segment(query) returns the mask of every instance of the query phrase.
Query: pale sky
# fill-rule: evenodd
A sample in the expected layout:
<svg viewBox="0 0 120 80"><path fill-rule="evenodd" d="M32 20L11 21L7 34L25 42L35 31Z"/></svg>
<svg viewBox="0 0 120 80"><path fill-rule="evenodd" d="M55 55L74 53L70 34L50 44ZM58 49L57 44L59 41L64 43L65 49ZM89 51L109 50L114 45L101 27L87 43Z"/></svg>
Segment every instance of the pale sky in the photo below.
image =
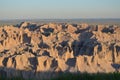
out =
<svg viewBox="0 0 120 80"><path fill-rule="evenodd" d="M120 18L120 0L0 0L0 20L3 19L59 19L64 19L81 18Z"/></svg>

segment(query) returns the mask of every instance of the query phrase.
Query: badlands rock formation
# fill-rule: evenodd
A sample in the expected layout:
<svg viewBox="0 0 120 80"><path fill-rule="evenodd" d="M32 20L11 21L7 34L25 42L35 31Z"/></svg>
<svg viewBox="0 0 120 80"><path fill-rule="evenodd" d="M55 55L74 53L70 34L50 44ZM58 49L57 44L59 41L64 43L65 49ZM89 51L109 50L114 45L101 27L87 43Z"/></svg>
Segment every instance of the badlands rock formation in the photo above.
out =
<svg viewBox="0 0 120 80"><path fill-rule="evenodd" d="M120 72L120 26L112 25L113 26L107 25L99 25L77 24L57 23L59 24L53 23L37 25L36 23L23 22L19 25L15 26L8 26L0 27L0 74L3 74L8 77L19 76L21 76L25 78L49 78L49 77L57 75L57 73L62 72L69 72L73 73L80 72L86 72L90 73L105 72L105 73L112 72Z"/></svg>

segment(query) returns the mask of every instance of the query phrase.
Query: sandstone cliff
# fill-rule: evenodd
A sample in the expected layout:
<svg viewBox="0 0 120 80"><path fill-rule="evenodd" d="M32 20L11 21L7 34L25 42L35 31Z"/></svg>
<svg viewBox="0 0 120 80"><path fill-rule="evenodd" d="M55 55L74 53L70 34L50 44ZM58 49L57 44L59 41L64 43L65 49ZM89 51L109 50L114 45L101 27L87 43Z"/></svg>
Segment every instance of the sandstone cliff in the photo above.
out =
<svg viewBox="0 0 120 80"><path fill-rule="evenodd" d="M18 26L8 26L0 27L0 73L5 72L8 77L21 75L25 78L30 78L37 77L35 78L46 77L50 77L51 73L58 72L86 72L90 73L105 72L105 73L112 72L120 72L120 26L112 25L113 26L107 25L101 25L75 24L71 24L63 23L59 24L53 23L38 25L34 23L24 22L23 22ZM12 68L10 70L6 69L8 68ZM17 72L14 70L18 70ZM46 73L49 72L50 74Z"/></svg>

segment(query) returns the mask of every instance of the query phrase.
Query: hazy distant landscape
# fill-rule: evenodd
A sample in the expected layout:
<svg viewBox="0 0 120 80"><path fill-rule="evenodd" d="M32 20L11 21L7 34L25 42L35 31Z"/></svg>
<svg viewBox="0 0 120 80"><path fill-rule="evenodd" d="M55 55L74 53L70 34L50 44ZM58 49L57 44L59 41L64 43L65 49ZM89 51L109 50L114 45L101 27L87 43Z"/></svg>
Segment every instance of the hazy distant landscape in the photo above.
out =
<svg viewBox="0 0 120 80"><path fill-rule="evenodd" d="M120 25L120 19L30 19L32 20L26 19L18 19L14 20L15 19L11 20L0 20L0 26L5 25L15 25L25 21L29 22L33 22L38 24L45 23L51 23L49 22L56 23L69 23L78 24L82 23L93 24L103 24L116 25Z"/></svg>

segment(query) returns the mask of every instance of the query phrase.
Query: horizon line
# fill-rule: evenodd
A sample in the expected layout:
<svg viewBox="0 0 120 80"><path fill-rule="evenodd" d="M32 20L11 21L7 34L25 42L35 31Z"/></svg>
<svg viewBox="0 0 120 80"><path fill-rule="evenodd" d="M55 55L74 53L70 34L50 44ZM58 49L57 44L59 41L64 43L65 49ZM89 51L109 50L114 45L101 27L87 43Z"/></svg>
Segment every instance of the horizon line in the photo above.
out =
<svg viewBox="0 0 120 80"><path fill-rule="evenodd" d="M1 21L8 20L77 20L84 19L82 20L87 19L99 19L97 20L102 19L106 19L104 20L109 19L120 19L120 18L23 18L25 19L19 18L13 18L11 19L0 19Z"/></svg>

